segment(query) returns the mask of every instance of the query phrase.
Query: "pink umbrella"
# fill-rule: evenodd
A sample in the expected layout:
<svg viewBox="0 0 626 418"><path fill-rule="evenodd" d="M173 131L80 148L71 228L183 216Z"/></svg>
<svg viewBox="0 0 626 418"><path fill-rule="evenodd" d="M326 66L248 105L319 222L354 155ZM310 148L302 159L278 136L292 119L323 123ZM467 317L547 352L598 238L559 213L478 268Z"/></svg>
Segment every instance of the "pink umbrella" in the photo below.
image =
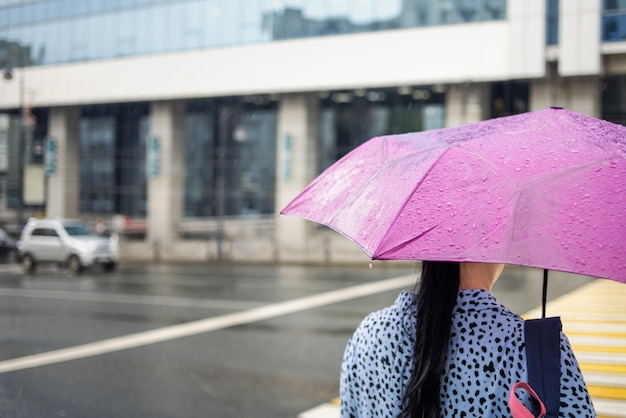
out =
<svg viewBox="0 0 626 418"><path fill-rule="evenodd" d="M320 175L280 213L302 217L326 225L351 239L373 259L464 261L504 263L558 270L626 282L626 127L559 108L551 109L499 118L452 128L374 138L355 149Z"/></svg>

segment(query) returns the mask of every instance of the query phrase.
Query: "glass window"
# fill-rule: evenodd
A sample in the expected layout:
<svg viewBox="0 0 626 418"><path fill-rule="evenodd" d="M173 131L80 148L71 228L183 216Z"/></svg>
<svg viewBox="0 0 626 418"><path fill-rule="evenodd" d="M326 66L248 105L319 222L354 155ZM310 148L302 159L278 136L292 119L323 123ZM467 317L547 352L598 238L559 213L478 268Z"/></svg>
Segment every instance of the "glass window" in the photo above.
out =
<svg viewBox="0 0 626 418"><path fill-rule="evenodd" d="M602 23L602 39L605 41L621 41L626 39L626 10L624 14L608 15L604 15Z"/></svg>
<svg viewBox="0 0 626 418"><path fill-rule="evenodd" d="M243 215L274 214L276 156L276 137L277 115L275 110L259 109L245 111L235 129L233 137L239 149L239 160L236 165L237 169L236 179L233 190L236 194L232 196L235 212Z"/></svg>
<svg viewBox="0 0 626 418"><path fill-rule="evenodd" d="M122 105L92 106L84 108L80 124L80 211L84 213L111 214L120 214L137 217L145 217L147 208L146 147L149 121L147 104L140 103Z"/></svg>
<svg viewBox="0 0 626 418"><path fill-rule="evenodd" d="M622 76L616 76L612 77L607 77L604 81L604 86L602 90L602 118L618 124L626 125L626 77Z"/></svg>
<svg viewBox="0 0 626 418"><path fill-rule="evenodd" d="M22 203L22 191L21 170L22 166L20 162L23 161L23 142L22 138L24 134L21 129L21 118L17 115L10 115L9 120L9 124L7 133L8 157L8 169L6 178L7 184L7 201L8 207L13 208L21 207Z"/></svg>
<svg viewBox="0 0 626 418"><path fill-rule="evenodd" d="M78 224L74 224L72 225L65 225L64 228L68 234L68 235L73 236L91 236L96 234L91 229L84 225Z"/></svg>
<svg viewBox="0 0 626 418"><path fill-rule="evenodd" d="M622 41L626 39L626 0L604 0L604 8L602 22L602 41Z"/></svg>
<svg viewBox="0 0 626 418"><path fill-rule="evenodd" d="M435 93L432 88L407 86L396 89L377 89L331 92L322 94L319 125L319 136L318 171L322 171L362 143L376 136L419 131L444 127L445 123L444 93Z"/></svg>
<svg viewBox="0 0 626 418"><path fill-rule="evenodd" d="M144 104L129 104L117 106L117 119L115 167L116 175L115 213L119 213L135 217L145 217L147 213L147 187L146 164L146 144L149 128L148 106Z"/></svg>
<svg viewBox="0 0 626 418"><path fill-rule="evenodd" d="M493 83L491 87L491 118L501 117L526 112L529 110L529 84L524 82L505 82L501 83Z"/></svg>
<svg viewBox="0 0 626 418"><path fill-rule="evenodd" d="M318 145L318 164L317 166L319 174L336 161L337 152L336 147L337 143L335 127L336 115L336 110L330 107L321 109L320 114Z"/></svg>
<svg viewBox="0 0 626 418"><path fill-rule="evenodd" d="M605 0L604 5L604 9L607 11L613 11L626 9L626 0Z"/></svg>
<svg viewBox="0 0 626 418"><path fill-rule="evenodd" d="M0 210L3 211L8 207L8 188L7 175L3 173L0 173Z"/></svg>
<svg viewBox="0 0 626 418"><path fill-rule="evenodd" d="M185 182L184 217L198 217L211 216L215 214L215 208L213 203L215 199L215 178L214 174L215 168L215 119L214 108L208 104L195 104L191 103L185 118L184 136L185 146Z"/></svg>
<svg viewBox="0 0 626 418"><path fill-rule="evenodd" d="M180 0L174 1L152 0L122 0L79 2L78 7L74 0L49 0L0 7L0 41L12 41L33 51L33 64L48 64L195 49L286 39L344 34L425 26L473 22L506 18L506 0L341 0L325 1L267 0Z"/></svg>
<svg viewBox="0 0 626 418"><path fill-rule="evenodd" d="M546 45L558 45L559 18L559 0L547 0L546 5Z"/></svg>
<svg viewBox="0 0 626 418"><path fill-rule="evenodd" d="M184 214L188 217L219 216L245 216L274 213L277 118L276 102L265 96L252 96L239 100L208 100L189 103L185 120L185 187ZM228 118L220 118L221 112L228 112ZM221 194L221 179L223 179L224 188Z"/></svg>
<svg viewBox="0 0 626 418"><path fill-rule="evenodd" d="M110 116L85 117L80 120L80 211L84 213L113 213L114 205L115 173L114 159L115 155L115 136L116 122L114 118Z"/></svg>
<svg viewBox="0 0 626 418"><path fill-rule="evenodd" d="M39 228L35 228L31 234L33 236L47 236L48 234L46 230L47 229Z"/></svg>

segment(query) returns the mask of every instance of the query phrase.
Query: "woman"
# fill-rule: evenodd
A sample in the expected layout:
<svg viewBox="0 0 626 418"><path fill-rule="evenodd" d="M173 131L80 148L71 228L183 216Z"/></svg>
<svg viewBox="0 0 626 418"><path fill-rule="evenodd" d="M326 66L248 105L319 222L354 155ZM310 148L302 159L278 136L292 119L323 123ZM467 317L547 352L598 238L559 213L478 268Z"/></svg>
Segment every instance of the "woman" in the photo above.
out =
<svg viewBox="0 0 626 418"><path fill-rule="evenodd" d="M405 418L470 417L509 417L508 396L511 386L519 381L527 381L523 319L498 303L491 293L491 289L505 265L484 263L430 262L424 261L417 293L403 292L392 306L369 315L360 325L348 343L343 359L341 377L341 417L401 417ZM577 362L567 338L561 333L561 398L560 417L596 417L595 412Z"/></svg>

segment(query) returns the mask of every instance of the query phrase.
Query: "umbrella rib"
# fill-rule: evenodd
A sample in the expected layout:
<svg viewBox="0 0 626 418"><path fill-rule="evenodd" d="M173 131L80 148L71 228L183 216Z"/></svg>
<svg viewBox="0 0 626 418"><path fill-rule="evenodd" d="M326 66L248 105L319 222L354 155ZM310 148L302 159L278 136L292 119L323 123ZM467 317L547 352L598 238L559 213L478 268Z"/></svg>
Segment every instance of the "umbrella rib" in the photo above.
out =
<svg viewBox="0 0 626 418"><path fill-rule="evenodd" d="M395 225L396 221L400 215L407 203L428 176L430 174L437 164L446 154L451 148L444 148L443 151L431 165L423 176L419 182L417 182L411 193L408 193L406 198L402 205L399 208L392 221L387 228L382 237L386 237L390 230ZM381 240L381 242L373 252L371 257L374 259L378 258L378 256L384 253L379 254L379 251L385 240ZM415 237L410 240L401 243L393 248L397 248L409 242L413 241ZM436 225L419 235L421 236L429 232L433 229L439 225ZM386 253L390 251L385 251Z"/></svg>
<svg viewBox="0 0 626 418"><path fill-rule="evenodd" d="M410 243L418 239L427 234L439 226L439 224L437 224L424 231L420 234L419 235L414 237L399 244L392 248L387 250L383 253L379 254L376 258L381 258L386 254L395 252L397 249Z"/></svg>
<svg viewBox="0 0 626 418"><path fill-rule="evenodd" d="M472 155L476 158L481 160L493 170L495 171L497 167L490 161L484 158L480 155L464 147L460 144L445 148L441 154L424 175L419 183L417 183L411 194L408 194L407 198L396 215L385 234L386 235L393 226L407 202L417 190L435 167L440 160L445 156L447 152L455 148L461 149L465 152ZM439 224L437 224L424 231L417 236L398 244L392 248L387 250L383 253L377 254L382 244L382 242L373 253L375 255L371 258L375 259L388 253L392 253L398 249L420 238L433 230L439 226ZM479 245L481 243L476 243L469 248L465 252ZM486 237L492 236L497 231L493 230ZM513 195L509 200L516 199Z"/></svg>

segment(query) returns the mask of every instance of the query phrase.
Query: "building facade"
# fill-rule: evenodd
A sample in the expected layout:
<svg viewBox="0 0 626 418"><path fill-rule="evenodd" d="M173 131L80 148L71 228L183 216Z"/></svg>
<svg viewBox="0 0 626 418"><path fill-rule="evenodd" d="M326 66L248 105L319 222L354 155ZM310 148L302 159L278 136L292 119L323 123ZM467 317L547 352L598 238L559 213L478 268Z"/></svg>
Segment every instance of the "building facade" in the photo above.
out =
<svg viewBox="0 0 626 418"><path fill-rule="evenodd" d="M15 226L39 211L50 217L105 218L111 228L121 232L123 255L148 259L264 261L341 261L366 260L357 248L335 233L302 220L276 214L320 172L356 146L377 135L441 128L555 105L626 125L626 2L615 0L560 1L556 0L340 0L329 2L306 2L302 0L117 0L103 1L41 0L7 0L0 2L0 63L4 77L0 84L0 221Z"/></svg>

